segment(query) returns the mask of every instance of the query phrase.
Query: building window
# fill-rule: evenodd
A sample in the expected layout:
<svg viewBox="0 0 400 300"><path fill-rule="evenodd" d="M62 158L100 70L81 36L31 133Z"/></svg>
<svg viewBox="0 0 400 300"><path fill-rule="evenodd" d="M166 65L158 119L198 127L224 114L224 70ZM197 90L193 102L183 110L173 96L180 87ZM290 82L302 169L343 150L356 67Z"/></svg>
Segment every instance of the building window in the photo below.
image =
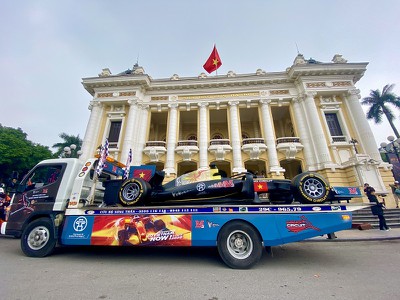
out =
<svg viewBox="0 0 400 300"><path fill-rule="evenodd" d="M343 136L343 134L338 118L336 113L326 113L325 115L327 123L331 136Z"/></svg>
<svg viewBox="0 0 400 300"><path fill-rule="evenodd" d="M109 135L108 139L110 148L117 148L118 144L119 137L121 129L122 121L111 121Z"/></svg>

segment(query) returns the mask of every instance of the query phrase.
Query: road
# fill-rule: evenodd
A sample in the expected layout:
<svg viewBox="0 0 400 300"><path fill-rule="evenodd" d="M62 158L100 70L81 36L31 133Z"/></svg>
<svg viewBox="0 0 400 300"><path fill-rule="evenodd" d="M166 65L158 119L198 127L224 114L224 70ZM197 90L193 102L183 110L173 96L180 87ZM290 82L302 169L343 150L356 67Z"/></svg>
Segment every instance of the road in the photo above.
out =
<svg viewBox="0 0 400 300"><path fill-rule="evenodd" d="M265 254L258 265L249 270L231 270L223 264L214 248L109 248L78 247L58 248L53 255L45 258L27 258L21 251L18 239L2 236L0 240L0 264L1 272L0 299L202 299L297 299L400 299L400 270L398 266L400 259L400 241L332 242L307 242L295 243L273 248L273 257Z"/></svg>

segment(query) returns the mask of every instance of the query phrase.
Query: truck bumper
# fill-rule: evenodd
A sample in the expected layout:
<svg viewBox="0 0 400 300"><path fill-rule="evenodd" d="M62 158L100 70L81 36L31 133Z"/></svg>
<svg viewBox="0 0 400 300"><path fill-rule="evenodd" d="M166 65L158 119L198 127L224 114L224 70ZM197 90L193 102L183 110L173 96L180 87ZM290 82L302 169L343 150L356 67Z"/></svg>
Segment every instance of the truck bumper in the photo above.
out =
<svg viewBox="0 0 400 300"><path fill-rule="evenodd" d="M3 222L2 224L1 222L1 226L0 233L3 235L5 235L6 228L7 224L7 222Z"/></svg>

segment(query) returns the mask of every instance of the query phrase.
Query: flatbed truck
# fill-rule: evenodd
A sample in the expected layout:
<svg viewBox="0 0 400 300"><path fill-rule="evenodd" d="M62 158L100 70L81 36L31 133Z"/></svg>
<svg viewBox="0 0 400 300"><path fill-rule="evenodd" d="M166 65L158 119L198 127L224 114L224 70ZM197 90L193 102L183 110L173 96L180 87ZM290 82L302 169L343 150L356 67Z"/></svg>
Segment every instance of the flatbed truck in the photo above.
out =
<svg viewBox="0 0 400 300"><path fill-rule="evenodd" d="M239 197L234 197L231 203L227 201L197 202L193 199L169 205L128 206L122 202L105 200L105 198L127 198L121 192L125 187L114 178L121 177L125 166L115 161L110 160L104 165L102 176L95 176L98 160L94 158L84 162L77 159L65 158L44 161L35 166L25 177L12 197L5 221L1 225L1 234L10 235L21 238L21 248L24 254L31 257L44 257L51 254L57 245L140 246L216 246L223 261L231 268L245 269L254 266L262 256L264 248L298 241L351 228L352 220L352 211L363 208L362 204L343 203L339 200L360 196L359 190L349 189L349 194L340 193L338 202L327 204L323 203L305 204L298 203L284 204L273 204L264 202L256 194L253 201L240 201ZM231 189L230 180L212 178L211 183L203 178L195 186L215 186ZM116 181L118 188L111 191L105 191L104 182ZM257 194L246 182L240 189ZM143 187L143 181L130 178L130 182ZM259 185L263 182L273 184L267 180L256 180L255 184ZM145 191L134 189L130 191L137 195Z"/></svg>

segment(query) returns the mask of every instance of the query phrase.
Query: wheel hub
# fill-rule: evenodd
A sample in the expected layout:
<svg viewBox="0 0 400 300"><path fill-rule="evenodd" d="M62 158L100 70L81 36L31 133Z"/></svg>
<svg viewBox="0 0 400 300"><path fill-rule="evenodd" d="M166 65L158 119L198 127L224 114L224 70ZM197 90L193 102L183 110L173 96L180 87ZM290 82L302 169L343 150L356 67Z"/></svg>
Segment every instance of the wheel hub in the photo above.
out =
<svg viewBox="0 0 400 300"><path fill-rule="evenodd" d="M28 244L31 249L37 250L41 248L47 243L49 238L49 234L47 230L44 228L36 228L38 229L34 230L29 234L28 239Z"/></svg>

